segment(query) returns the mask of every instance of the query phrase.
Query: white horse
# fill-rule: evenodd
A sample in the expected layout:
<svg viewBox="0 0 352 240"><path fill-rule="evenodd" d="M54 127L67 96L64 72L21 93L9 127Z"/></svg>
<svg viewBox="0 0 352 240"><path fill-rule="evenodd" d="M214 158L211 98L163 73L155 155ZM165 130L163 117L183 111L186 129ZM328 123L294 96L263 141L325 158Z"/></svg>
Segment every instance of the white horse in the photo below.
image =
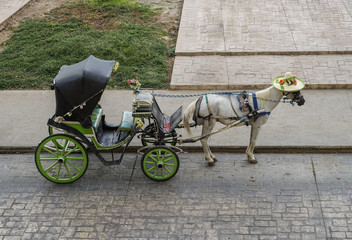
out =
<svg viewBox="0 0 352 240"><path fill-rule="evenodd" d="M246 152L247 158L249 162L254 164L258 162L253 153L260 127L267 122L271 111L276 107L284 96L292 101L292 103L296 102L299 106L303 105L305 101L300 91L290 92L281 91L272 86L268 88L254 93L249 93L247 100L255 116L248 118L248 122L244 121L237 126L251 125L251 133L249 146L247 147ZM251 112L242 112L240 109L240 104L235 94L221 95L209 94L201 100L198 116L197 116L202 122L198 125L203 125L202 131L202 135L210 134L217 121L225 125L228 125L235 122L239 118L243 117L249 114ZM192 135L190 128L190 120L194 113L196 106L197 99L188 106L184 114L184 125L190 137ZM208 137L204 137L201 141L206 160L210 166L214 165L217 160L211 151L208 145ZM257 110L261 110L259 114L255 114Z"/></svg>

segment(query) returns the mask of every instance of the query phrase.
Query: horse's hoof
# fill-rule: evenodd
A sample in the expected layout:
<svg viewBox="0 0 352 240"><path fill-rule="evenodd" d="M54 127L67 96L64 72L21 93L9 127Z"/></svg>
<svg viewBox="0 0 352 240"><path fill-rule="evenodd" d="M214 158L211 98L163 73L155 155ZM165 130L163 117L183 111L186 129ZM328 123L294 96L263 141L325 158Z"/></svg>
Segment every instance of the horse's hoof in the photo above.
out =
<svg viewBox="0 0 352 240"><path fill-rule="evenodd" d="M257 160L255 159L248 159L248 161L252 164L256 164L257 162Z"/></svg>
<svg viewBox="0 0 352 240"><path fill-rule="evenodd" d="M208 166L214 166L215 164L215 162L208 162Z"/></svg>
<svg viewBox="0 0 352 240"><path fill-rule="evenodd" d="M217 162L218 161L215 157L213 158L214 162Z"/></svg>

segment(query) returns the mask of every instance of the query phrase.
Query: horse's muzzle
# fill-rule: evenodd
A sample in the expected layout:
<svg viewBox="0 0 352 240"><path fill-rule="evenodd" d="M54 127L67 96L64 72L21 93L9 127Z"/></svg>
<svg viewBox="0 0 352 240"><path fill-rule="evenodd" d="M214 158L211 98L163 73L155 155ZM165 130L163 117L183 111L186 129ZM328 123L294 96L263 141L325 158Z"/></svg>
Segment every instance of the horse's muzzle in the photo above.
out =
<svg viewBox="0 0 352 240"><path fill-rule="evenodd" d="M302 96L300 96L300 97L297 101L298 106L300 106L304 105L305 101L304 97Z"/></svg>

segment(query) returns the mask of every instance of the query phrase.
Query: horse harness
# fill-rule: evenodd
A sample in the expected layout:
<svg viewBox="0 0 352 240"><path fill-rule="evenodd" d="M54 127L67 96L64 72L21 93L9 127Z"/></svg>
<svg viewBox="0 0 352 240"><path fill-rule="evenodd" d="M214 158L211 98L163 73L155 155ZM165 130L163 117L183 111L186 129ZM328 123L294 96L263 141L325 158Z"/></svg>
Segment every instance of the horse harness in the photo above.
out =
<svg viewBox="0 0 352 240"><path fill-rule="evenodd" d="M244 116L240 117L236 111L233 105L231 98L231 94L228 94L231 107L235 115L234 117L230 117L213 115L209 103L208 97L206 94L205 97L206 103L208 111L209 114L207 116L203 117L199 115L199 111L201 103L203 99L203 95L197 100L194 114L193 115L193 120L197 123L195 124L200 125L202 124L202 120L208 120L211 124L212 119L223 119L234 120L236 121L241 120L245 122L248 127L249 115L254 118L254 123L260 116L269 115L270 115L270 112L262 112L258 113L258 104L257 100L256 93L252 93L253 103L253 109L252 107L249 103L248 98L248 93L244 90L240 95L236 96L239 103L239 107L242 112L248 112L248 114Z"/></svg>

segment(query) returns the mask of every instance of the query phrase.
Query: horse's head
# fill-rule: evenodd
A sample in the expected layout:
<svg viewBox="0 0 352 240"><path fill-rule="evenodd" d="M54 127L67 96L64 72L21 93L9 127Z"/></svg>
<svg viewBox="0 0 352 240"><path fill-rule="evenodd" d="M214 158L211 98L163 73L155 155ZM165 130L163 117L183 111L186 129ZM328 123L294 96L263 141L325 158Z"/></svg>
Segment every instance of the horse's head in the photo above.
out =
<svg viewBox="0 0 352 240"><path fill-rule="evenodd" d="M299 106L300 106L304 105L305 101L305 100L303 96L300 91L302 89L305 87L305 83L300 79L295 76L293 76L291 72L286 72L284 76L279 76L275 78L274 79L272 83L274 88L275 88L283 92L284 97L290 99L292 104L296 102Z"/></svg>
<svg viewBox="0 0 352 240"><path fill-rule="evenodd" d="M299 105L297 106L301 106L304 105L305 101L305 100L301 92L302 91L297 91L293 92L284 92L284 96L287 97L287 98L292 100L292 103L296 102Z"/></svg>

